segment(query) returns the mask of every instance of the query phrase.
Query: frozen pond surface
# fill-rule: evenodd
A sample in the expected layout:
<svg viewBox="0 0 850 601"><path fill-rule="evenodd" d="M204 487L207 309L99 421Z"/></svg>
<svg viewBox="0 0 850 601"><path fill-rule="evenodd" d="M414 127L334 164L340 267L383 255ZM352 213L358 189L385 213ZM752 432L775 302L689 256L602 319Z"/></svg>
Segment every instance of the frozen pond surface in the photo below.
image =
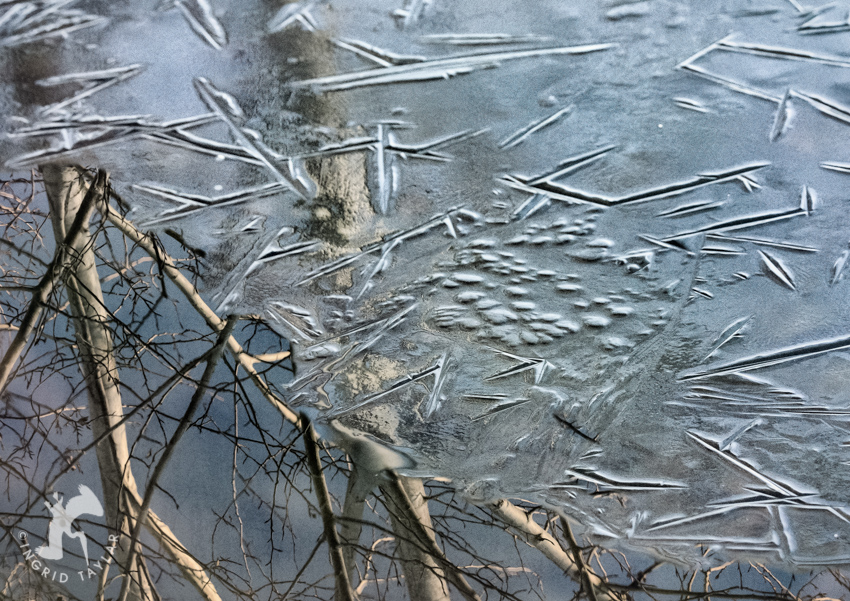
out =
<svg viewBox="0 0 850 601"><path fill-rule="evenodd" d="M431 1L236 2L191 0L133 3L0 1L1 97L7 133L1 159L13 169L60 161L105 167L140 228L174 231L207 254L206 297L220 312L262 312L293 344L296 378L279 384L293 406L314 413L323 431L367 466L451 479L474 500L514 496L560 508L598 542L648 550L668 559L691 560L695 542L714 544L731 555L799 566L850 564L850 399L848 391L850 218L846 188L850 180L850 28L843 2L821 10L785 0L687 2Z"/></svg>

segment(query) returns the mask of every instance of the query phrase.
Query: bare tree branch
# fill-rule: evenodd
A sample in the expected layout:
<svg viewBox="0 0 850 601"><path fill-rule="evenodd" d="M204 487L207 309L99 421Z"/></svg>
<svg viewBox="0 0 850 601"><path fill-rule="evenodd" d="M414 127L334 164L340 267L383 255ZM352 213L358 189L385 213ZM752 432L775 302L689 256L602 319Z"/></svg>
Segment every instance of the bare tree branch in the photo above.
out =
<svg viewBox="0 0 850 601"><path fill-rule="evenodd" d="M356 556L355 549L359 542L362 530L362 522L365 506L365 500L370 491L367 482L371 482L371 478L364 477L353 463L349 476L347 489L342 508L342 518L340 528L340 533L343 543L343 558L349 574L349 580L352 584L358 575L356 563Z"/></svg>
<svg viewBox="0 0 850 601"><path fill-rule="evenodd" d="M147 520L151 502L159 480L183 435L187 432L198 408L207 391L218 362L221 357L225 345L236 323L235 319L229 319L219 334L213 353L207 361L203 375L178 426L171 439L166 445L160 458L146 484L146 490L142 503L135 516L136 523L132 533L128 563L132 565L142 526ZM120 601L126 601L129 593L129 583L126 579L122 584L122 589L119 597Z"/></svg>
<svg viewBox="0 0 850 601"><path fill-rule="evenodd" d="M186 579L208 601L220 601L218 594L205 568L180 542L166 523L161 520L153 511L149 510L144 523L147 530L164 549ZM142 506L142 498L137 494L133 494L127 493L129 503L135 515Z"/></svg>
<svg viewBox="0 0 850 601"><path fill-rule="evenodd" d="M111 332L108 326L111 317L105 306L90 236L86 221L74 245L69 248L77 254L76 270L65 281L74 320L80 364L89 394L90 422L95 439L101 440L96 449L109 527L120 533L118 562L124 566L126 579L133 580L127 598L145 601L155 598L155 592L139 554L129 544L132 527L131 522L143 505L130 466L130 460ZM73 167L46 167L43 172L57 240L67 238L67 225L73 215L75 224L84 198L92 196L94 202L106 203L106 175L100 171L92 184L88 186L81 169ZM196 561L180 563L185 554L166 542L164 546L170 553L188 580L210 601L220 601L214 586ZM140 501L127 503L128 498Z"/></svg>
<svg viewBox="0 0 850 601"><path fill-rule="evenodd" d="M593 581L593 576L595 576L585 562L580 548L565 517L560 517L560 523L565 537L567 541L578 569L581 575L582 588L590 601L599 601L596 592Z"/></svg>
<svg viewBox="0 0 850 601"><path fill-rule="evenodd" d="M490 508L494 515L507 525L523 540L530 545L536 548L572 578L581 582L583 577L582 570L573 557L566 553L556 539L533 520L531 516L507 500L503 499L491 505ZM604 582L597 576L588 571L585 576L589 584L595 590L597 601L620 601L620 597L608 591Z"/></svg>
<svg viewBox="0 0 850 601"><path fill-rule="evenodd" d="M65 279L69 301L71 305L81 369L87 386L92 430L96 438L107 430L113 430L96 448L108 525L112 529L120 533L117 562L123 566L127 578L133 581L131 599L143 601L154 599L153 585L143 577L139 557L131 564L125 562L130 553L126 545L131 526L128 522L123 489L136 491L136 484L130 469L130 458L124 426L112 427L124 416L117 380L117 369L112 349L112 338L107 324L111 316L105 310L87 219L70 250L78 255L75 268ZM54 231L57 239L66 239L71 219L75 224L84 196L103 202L105 197L106 173L99 172L94 184L88 186L80 168L48 166L43 171Z"/></svg>
<svg viewBox="0 0 850 601"><path fill-rule="evenodd" d="M336 581L336 601L354 601L356 597L352 589L342 552L341 540L337 529L329 492L325 480L319 456L319 445L315 430L307 418L302 415L302 421L305 425L304 432L305 450L308 464L324 527L324 536L329 546L331 560Z"/></svg>
<svg viewBox="0 0 850 601"><path fill-rule="evenodd" d="M164 273L181 292L204 319L211 328L217 332L224 328L224 323L205 302L190 281L184 276L175 263L156 243L152 237L141 232L112 207L107 204L103 208L105 217L125 235L159 262ZM227 348L246 372L265 398L289 421L299 426L299 417L281 400L274 394L254 367L256 359L248 355L234 337L229 337ZM283 356L279 355L274 360L281 360Z"/></svg>
<svg viewBox="0 0 850 601"><path fill-rule="evenodd" d="M424 493L424 486L421 480L417 479L398 477L398 484L405 498L400 498L400 491L393 492L394 487L385 490L394 506L391 515L394 530L398 533L396 540L400 555L409 595L412 601L448 601L450 597L444 570L438 561L437 556L432 555L436 541L430 542L433 535L433 527ZM423 536L427 538L426 548L430 548L431 552L426 551L421 544L417 545L414 541L423 540ZM475 594L470 587L464 595L468 599L470 593ZM422 527L411 526L414 522Z"/></svg>
<svg viewBox="0 0 850 601"><path fill-rule="evenodd" d="M108 178L104 171L98 171L96 178L79 204L79 209L63 237L56 238L63 241L57 247L52 261L43 277L35 288L26 313L6 353L0 361L0 393L4 390L16 361L23 351L28 340L36 328L43 308L66 268L73 249L78 247L80 241L87 237L89 222L99 199L103 197Z"/></svg>
<svg viewBox="0 0 850 601"><path fill-rule="evenodd" d="M382 491L392 502L395 509L394 513L404 520L404 527L414 535L409 538L420 543L424 551L443 568L446 579L469 601L480 601L478 594L472 588L455 564L449 561L438 545L432 528L422 522L420 515L415 508L400 477L393 472L389 472L389 482L381 486Z"/></svg>

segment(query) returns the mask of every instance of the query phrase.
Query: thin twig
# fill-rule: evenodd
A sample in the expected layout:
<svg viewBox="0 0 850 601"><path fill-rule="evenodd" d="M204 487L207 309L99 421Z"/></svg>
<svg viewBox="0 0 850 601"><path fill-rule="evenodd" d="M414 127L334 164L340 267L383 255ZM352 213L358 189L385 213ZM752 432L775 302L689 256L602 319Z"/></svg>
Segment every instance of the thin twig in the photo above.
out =
<svg viewBox="0 0 850 601"><path fill-rule="evenodd" d="M582 588L590 601L598 601L595 588L591 578L592 573L584 561L580 548L566 519L562 515L560 522L563 533L567 541L581 575Z"/></svg>
<svg viewBox="0 0 850 601"><path fill-rule="evenodd" d="M524 511L505 499L490 505L490 509L496 517L512 528L515 533L527 543L536 548L572 578L581 581L582 572L575 559L565 552L555 538L540 526ZM597 576L588 571L587 576L595 590L598 601L620 601L619 596L611 592L602 580Z"/></svg>
<svg viewBox="0 0 850 601"><path fill-rule="evenodd" d="M147 483L144 497L141 506L135 516L136 521L132 535L127 562L130 566L135 558L135 554L142 526L146 522L151 502L159 480L175 450L178 443L191 426L195 414L206 393L218 362L222 355L226 343L237 320L227 320L219 335L214 352L207 361L203 375L178 426L171 439L167 444ZM119 597L120 601L126 601L130 588L130 579L124 579Z"/></svg>
<svg viewBox="0 0 850 601"><path fill-rule="evenodd" d="M0 361L0 393L5 389L14 365L26 346L28 340L36 328L43 308L65 270L72 249L76 247L87 231L87 227L98 201L103 197L108 181L108 176L105 171L99 170L80 204L80 208L62 243L57 247L54 257L35 289L25 315L6 353Z"/></svg>
<svg viewBox="0 0 850 601"><path fill-rule="evenodd" d="M389 472L389 482L382 484L381 488L388 497L392 499L397 509L403 516L410 531L427 552L432 557L444 568L446 578L461 594L468 601L482 601L455 564L448 560L436 541L433 531L425 528L419 519L416 511L398 475L393 472Z"/></svg>
<svg viewBox="0 0 850 601"><path fill-rule="evenodd" d="M163 272L181 292L212 329L218 332L222 329L224 323L205 302L190 281L182 273L176 265L173 259L158 246L152 237L141 232L112 207L107 204L103 210L106 218L129 238L159 262ZM264 397L282 414L284 418L297 426L300 426L300 419L284 402L275 395L254 367L255 360L245 352L239 343L231 336L227 342L228 349L237 360Z"/></svg>

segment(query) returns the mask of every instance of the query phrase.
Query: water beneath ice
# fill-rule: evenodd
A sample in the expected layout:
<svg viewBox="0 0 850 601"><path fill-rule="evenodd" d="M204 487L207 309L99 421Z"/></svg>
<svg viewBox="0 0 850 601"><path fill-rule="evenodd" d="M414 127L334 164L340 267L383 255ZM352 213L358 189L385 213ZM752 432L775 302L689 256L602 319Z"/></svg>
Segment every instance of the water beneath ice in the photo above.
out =
<svg viewBox="0 0 850 601"><path fill-rule="evenodd" d="M212 0L131 3L0 0L0 99L9 141L0 146L0 157L10 169L61 161L104 166L141 229L176 232L206 253L205 296L219 312L260 311L293 345L296 378L280 383L293 407L316 414L322 430L374 469L391 465L412 474L450 478L474 500L514 496L560 508L597 540L688 561L701 541L730 555L800 565L850 564L850 303L850 211L850 59L846 2L815 8L788 1L558 1L339 0L292 3Z"/></svg>

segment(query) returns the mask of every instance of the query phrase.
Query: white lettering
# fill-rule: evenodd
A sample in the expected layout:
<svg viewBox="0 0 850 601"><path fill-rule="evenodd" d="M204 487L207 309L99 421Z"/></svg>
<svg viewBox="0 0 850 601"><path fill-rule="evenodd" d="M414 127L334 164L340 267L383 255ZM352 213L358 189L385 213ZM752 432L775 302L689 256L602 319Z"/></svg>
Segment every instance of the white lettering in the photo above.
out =
<svg viewBox="0 0 850 601"><path fill-rule="evenodd" d="M60 574L59 582L62 584L66 583L68 579L68 577L67 573L63 573L65 572L61 573Z"/></svg>

